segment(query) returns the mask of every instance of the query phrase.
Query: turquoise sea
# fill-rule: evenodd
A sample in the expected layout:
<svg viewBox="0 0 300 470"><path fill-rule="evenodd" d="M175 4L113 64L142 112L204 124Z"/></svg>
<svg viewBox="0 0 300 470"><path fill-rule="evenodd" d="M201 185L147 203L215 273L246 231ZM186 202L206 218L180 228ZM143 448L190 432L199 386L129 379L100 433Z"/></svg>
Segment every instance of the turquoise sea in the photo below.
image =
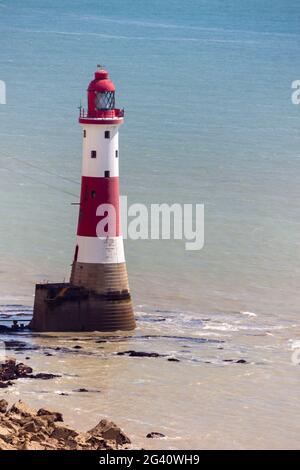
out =
<svg viewBox="0 0 300 470"><path fill-rule="evenodd" d="M61 281L68 278L74 249L78 205L81 167L81 130L77 120L80 101L85 102L86 89L98 63L104 64L116 85L118 105L125 108L126 118L120 137L121 190L130 203L197 203L205 205L205 245L201 251L185 251L184 241L126 241L125 247L131 286L139 324L135 339L138 349L159 350L180 358L181 364L166 363L163 379L157 360L113 359L110 371L102 377L106 392L99 400L99 414L104 412L128 429L142 446L144 431L164 431L169 437L168 447L299 447L299 369L291 361L291 345L299 338L300 224L300 107L291 103L292 82L299 79L300 3L296 0L85 0L26 0L0 0L0 80L6 81L7 105L0 105L0 300L2 315L28 313L32 307L35 283L42 280ZM77 407L77 398L63 405L76 424L73 407L80 423L94 424L84 396ZM69 355L63 367L49 357L44 363L36 352L32 365L53 370L70 367ZM27 401L45 400L46 395L39 394L25 380L14 393L28 394ZM128 409L119 417L120 384L124 390L128 384ZM62 399L54 393L66 383L58 383L47 395L48 401L61 408ZM247 357L248 367L224 366L224 359ZM95 381L94 369L81 358L85 381ZM108 342L107 356L114 353L115 342ZM224 341L223 347L205 340Z"/></svg>

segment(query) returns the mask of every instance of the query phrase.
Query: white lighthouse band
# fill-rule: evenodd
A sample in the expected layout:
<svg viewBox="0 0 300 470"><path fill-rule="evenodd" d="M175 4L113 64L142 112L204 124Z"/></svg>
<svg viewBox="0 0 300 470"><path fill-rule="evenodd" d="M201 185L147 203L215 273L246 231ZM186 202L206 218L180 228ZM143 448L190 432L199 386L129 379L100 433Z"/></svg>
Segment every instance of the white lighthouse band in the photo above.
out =
<svg viewBox="0 0 300 470"><path fill-rule="evenodd" d="M119 124L113 125L82 124L83 128L83 151L82 176L103 177L109 172L110 177L119 177L119 131L118 133Z"/></svg>
<svg viewBox="0 0 300 470"><path fill-rule="evenodd" d="M77 242L78 252L76 261L81 263L102 264L124 263L125 261L123 238L122 236L114 237L101 238L95 237L91 237L77 236Z"/></svg>

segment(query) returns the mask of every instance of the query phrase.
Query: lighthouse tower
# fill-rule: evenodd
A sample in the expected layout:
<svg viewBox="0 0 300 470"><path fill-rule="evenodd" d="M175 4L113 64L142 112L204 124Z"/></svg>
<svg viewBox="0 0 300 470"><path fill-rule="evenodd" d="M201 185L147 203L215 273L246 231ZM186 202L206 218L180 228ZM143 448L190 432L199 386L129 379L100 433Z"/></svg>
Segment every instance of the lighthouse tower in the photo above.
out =
<svg viewBox="0 0 300 470"><path fill-rule="evenodd" d="M87 111L81 108L79 119L83 133L83 152L81 190L76 242L70 282L61 284L37 284L33 319L31 325L32 330L47 331L110 331L134 329L135 323L128 281L120 219L119 192L119 128L124 122L124 111L115 107L115 87L106 70L99 65L93 80L90 82L87 93L88 102Z"/></svg>

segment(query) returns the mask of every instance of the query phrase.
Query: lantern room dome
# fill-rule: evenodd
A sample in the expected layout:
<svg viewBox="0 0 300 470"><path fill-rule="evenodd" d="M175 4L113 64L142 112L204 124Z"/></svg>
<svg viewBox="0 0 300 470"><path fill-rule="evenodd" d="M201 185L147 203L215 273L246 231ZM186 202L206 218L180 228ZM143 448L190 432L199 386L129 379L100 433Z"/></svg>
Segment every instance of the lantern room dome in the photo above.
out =
<svg viewBox="0 0 300 470"><path fill-rule="evenodd" d="M103 69L98 69L95 73L95 78L90 83L88 89L89 92L103 92L101 93L109 92L113 92L115 91L115 87L113 83L109 78L109 75L107 71Z"/></svg>

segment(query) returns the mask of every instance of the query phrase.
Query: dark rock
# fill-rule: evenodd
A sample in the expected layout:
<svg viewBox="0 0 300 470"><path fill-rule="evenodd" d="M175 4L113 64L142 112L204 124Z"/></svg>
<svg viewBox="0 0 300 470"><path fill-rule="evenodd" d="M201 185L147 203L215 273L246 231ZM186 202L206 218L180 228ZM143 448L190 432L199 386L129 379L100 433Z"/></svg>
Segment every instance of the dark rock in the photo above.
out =
<svg viewBox="0 0 300 470"><path fill-rule="evenodd" d="M30 367L22 363L20 363L16 365L17 373L18 377L25 377L33 372L33 369Z"/></svg>
<svg viewBox="0 0 300 470"><path fill-rule="evenodd" d="M119 352L118 351L117 355L120 356L126 355L132 357L150 357L155 358L159 357L163 357L166 355L162 355L158 353L152 352L151 353L145 352L136 351L132 350L127 350L129 351Z"/></svg>
<svg viewBox="0 0 300 470"><path fill-rule="evenodd" d="M29 344L21 341L15 340L8 340L10 341L5 341L5 346L7 350L13 350L11 349L18 350L23 350L30 349L30 348Z"/></svg>
<svg viewBox="0 0 300 470"><path fill-rule="evenodd" d="M239 359L241 360L236 361L236 364L247 364L247 361L243 359Z"/></svg>
<svg viewBox="0 0 300 470"><path fill-rule="evenodd" d="M12 350L17 351L21 351L19 352L26 351L35 351L41 348L40 347L40 346L35 345L35 346L29 344L22 341L19 341L11 340L9 341L5 341L5 346L8 351Z"/></svg>
<svg viewBox="0 0 300 470"><path fill-rule="evenodd" d="M73 390L73 392L84 393L100 393L100 390L89 390L85 388L81 388Z"/></svg>
<svg viewBox="0 0 300 470"><path fill-rule="evenodd" d="M40 429L40 428L33 420L27 423L23 426L23 431L30 433L36 434Z"/></svg>
<svg viewBox="0 0 300 470"><path fill-rule="evenodd" d="M170 362L180 362L180 360L176 358L171 357L171 358L166 359Z"/></svg>
<svg viewBox="0 0 300 470"><path fill-rule="evenodd" d="M0 381L0 389L6 388L14 384L12 383L14 382L8 381L4 382Z"/></svg>
<svg viewBox="0 0 300 470"><path fill-rule="evenodd" d="M0 413L5 413L7 410L8 406L8 402L6 400L2 399L0 401Z"/></svg>
<svg viewBox="0 0 300 470"><path fill-rule="evenodd" d="M224 359L223 362L234 362L234 360L232 359Z"/></svg>
<svg viewBox="0 0 300 470"><path fill-rule="evenodd" d="M33 379L48 380L61 377L61 375L59 375L48 373L36 373L38 374L33 374L26 376L29 378Z"/></svg>
<svg viewBox="0 0 300 470"><path fill-rule="evenodd" d="M46 417L49 421L54 422L63 422L63 416L61 413L57 412L50 411L46 409L42 408L38 410L37 415L38 416Z"/></svg>
<svg viewBox="0 0 300 470"><path fill-rule="evenodd" d="M60 396L69 396L69 394L64 392L59 393Z"/></svg>
<svg viewBox="0 0 300 470"><path fill-rule="evenodd" d="M78 345L76 345L72 348L75 349L79 349L77 350L82 349L82 347Z"/></svg>
<svg viewBox="0 0 300 470"><path fill-rule="evenodd" d="M54 355L48 352L45 352L44 355L48 357L52 357Z"/></svg>
<svg viewBox="0 0 300 470"><path fill-rule="evenodd" d="M165 435L159 432L150 432L152 433L148 433L146 437L147 438L155 439L156 438L162 438L166 437Z"/></svg>
<svg viewBox="0 0 300 470"><path fill-rule="evenodd" d="M55 378L61 375L48 374L44 373L33 374L33 369L30 367L22 363L16 363L16 359L10 359L1 364L0 365L0 384L1 382L0 388L5 388L13 383L9 381L14 380L21 378L26 378L39 379L46 380Z"/></svg>
<svg viewBox="0 0 300 470"><path fill-rule="evenodd" d="M111 445L110 446L106 440L100 437L94 436L91 435L87 440L88 444L92 445L92 446L98 450L114 450L114 449ZM126 450L126 447L125 448Z"/></svg>
<svg viewBox="0 0 300 470"><path fill-rule="evenodd" d="M54 438L58 440L69 440L70 438L74 438L78 436L78 432L62 424L57 424L51 435L51 438Z"/></svg>
<svg viewBox="0 0 300 470"><path fill-rule="evenodd" d="M17 320L13 320L13 324L11 326L1 325L0 326L0 332L8 333L11 332L22 331L26 329L26 327L23 323L20 325L19 325Z"/></svg>
<svg viewBox="0 0 300 470"><path fill-rule="evenodd" d="M10 328L4 325L0 325L0 333L5 333L11 330L10 329Z"/></svg>
<svg viewBox="0 0 300 470"><path fill-rule="evenodd" d="M15 359L8 359L10 360L6 360L3 364L0 364L0 380L4 382L22 377L26 377L28 373L32 373L32 369L24 364L23 363L19 363L17 364Z"/></svg>

